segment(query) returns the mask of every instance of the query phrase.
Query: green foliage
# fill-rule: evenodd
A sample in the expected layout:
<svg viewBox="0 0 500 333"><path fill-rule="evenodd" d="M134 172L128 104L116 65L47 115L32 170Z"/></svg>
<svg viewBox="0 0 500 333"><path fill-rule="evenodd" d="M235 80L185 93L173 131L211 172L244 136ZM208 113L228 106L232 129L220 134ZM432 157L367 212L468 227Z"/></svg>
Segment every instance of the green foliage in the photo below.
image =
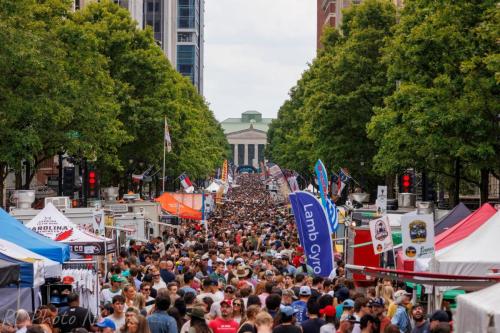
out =
<svg viewBox="0 0 500 333"><path fill-rule="evenodd" d="M365 129L373 114L373 107L382 105L384 96L388 94L394 86L386 77L386 65L380 61L384 39L391 35L391 29L395 23L395 9L390 2L384 1L368 0L345 11L341 35L333 29L327 29L322 39L324 48L290 93L290 99L284 103L278 114L278 119L272 123L269 134L269 157L284 167L310 173L315 162L320 157L328 168L348 167L355 178L364 178L372 189L378 180L371 172L371 160L376 151L373 142L367 138Z"/></svg>
<svg viewBox="0 0 500 333"><path fill-rule="evenodd" d="M375 115L368 127L369 137L377 142L378 150L375 160L376 169L383 174L414 166L446 174L457 159L462 162L470 174L477 174L477 169L500 165L498 127L496 116L499 112L498 87L498 10L494 1L458 1L452 3L440 1L409 1L403 10L393 38L388 41L384 51L383 63L388 67L388 76L391 81L400 81L399 89L387 96L384 107L376 108Z"/></svg>
<svg viewBox="0 0 500 333"><path fill-rule="evenodd" d="M71 1L61 0L0 0L0 107L0 169L4 170L7 165L17 170L23 160L31 161L34 172L40 163L62 150L71 155L95 161L104 173L104 182L118 182L129 159L143 162L144 166L154 165L160 168L163 154L164 116L168 119L173 145L173 152L167 155L168 176L176 176L185 170L194 178L206 176L221 164L227 150L227 143L222 130L206 103L189 81L174 70L154 40L151 30L139 30L127 11L109 0L91 4L81 11L71 12ZM2 170L0 178L2 185L5 176Z"/></svg>

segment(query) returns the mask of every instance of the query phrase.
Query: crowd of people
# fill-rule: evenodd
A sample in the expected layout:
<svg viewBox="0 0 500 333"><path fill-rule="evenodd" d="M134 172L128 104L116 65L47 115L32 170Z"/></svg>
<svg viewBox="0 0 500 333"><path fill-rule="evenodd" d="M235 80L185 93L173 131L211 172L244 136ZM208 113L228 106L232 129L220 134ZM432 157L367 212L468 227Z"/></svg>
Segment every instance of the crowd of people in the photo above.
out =
<svg viewBox="0 0 500 333"><path fill-rule="evenodd" d="M275 333L392 332L415 333L451 331L451 313L440 310L427 317L424 306L411 300L413 295L403 285L384 278L371 288L357 288L352 280L346 278L343 263L337 261L336 278L314 276L298 240L294 220L286 205L275 201L265 189L265 185L258 175L245 174L237 176L237 185L230 190L223 205L216 210L209 220L206 228L190 221L153 239L147 244L139 245L132 241L127 249L122 250L117 261L102 277L101 305L99 314L95 316L80 305L79 295L73 294L68 295L68 308L57 308L51 305L41 306L32 316L23 310L17 311L14 327L2 326L6 333L84 333L91 332L114 333Z"/></svg>

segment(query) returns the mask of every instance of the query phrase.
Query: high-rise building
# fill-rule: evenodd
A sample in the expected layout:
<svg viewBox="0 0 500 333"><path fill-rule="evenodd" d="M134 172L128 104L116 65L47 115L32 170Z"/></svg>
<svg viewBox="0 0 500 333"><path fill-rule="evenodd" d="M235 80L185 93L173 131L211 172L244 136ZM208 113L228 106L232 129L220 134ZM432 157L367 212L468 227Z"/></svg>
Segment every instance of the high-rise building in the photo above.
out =
<svg viewBox="0 0 500 333"><path fill-rule="evenodd" d="M204 29L204 0L144 0L144 26L151 26L154 32L154 36L157 41L172 64L181 74L190 78L191 82L196 86L201 95L203 92L203 59Z"/></svg>
<svg viewBox="0 0 500 333"><path fill-rule="evenodd" d="M362 2L362 0L317 0L317 49L321 48L320 40L325 26L333 27L338 29L342 23L342 10L354 4L358 4Z"/></svg>
<svg viewBox="0 0 500 333"><path fill-rule="evenodd" d="M204 24L204 0L114 0L114 2L129 10L133 19L137 22L138 27L142 29L149 25L153 31L154 37L175 69L185 76L189 78L200 94L203 94ZM82 9L85 5L98 0L74 0L74 10Z"/></svg>

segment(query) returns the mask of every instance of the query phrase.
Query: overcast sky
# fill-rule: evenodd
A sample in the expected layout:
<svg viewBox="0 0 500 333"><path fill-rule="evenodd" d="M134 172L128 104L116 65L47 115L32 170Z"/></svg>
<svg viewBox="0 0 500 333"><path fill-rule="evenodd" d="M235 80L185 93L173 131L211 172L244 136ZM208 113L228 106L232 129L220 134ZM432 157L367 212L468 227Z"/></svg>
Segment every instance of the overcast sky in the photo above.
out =
<svg viewBox="0 0 500 333"><path fill-rule="evenodd" d="M239 117L241 113L247 110L256 110L262 113L264 117L275 117L279 108L288 96L288 92L315 56L316 38L316 0L205 0L205 51L204 94L218 120L221 121L229 117Z"/></svg>

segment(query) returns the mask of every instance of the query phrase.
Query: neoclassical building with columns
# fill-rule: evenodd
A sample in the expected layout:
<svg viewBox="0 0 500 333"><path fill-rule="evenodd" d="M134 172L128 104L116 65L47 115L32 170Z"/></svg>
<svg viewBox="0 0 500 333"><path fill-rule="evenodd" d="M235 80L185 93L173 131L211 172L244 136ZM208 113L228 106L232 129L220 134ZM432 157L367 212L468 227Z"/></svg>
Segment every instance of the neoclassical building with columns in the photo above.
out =
<svg viewBox="0 0 500 333"><path fill-rule="evenodd" d="M249 165L259 169L259 163L264 160L264 152L267 141L267 130L273 118L263 118L261 113L251 110L242 113L241 118L228 118L221 122L221 126L231 147L233 164L237 166Z"/></svg>

